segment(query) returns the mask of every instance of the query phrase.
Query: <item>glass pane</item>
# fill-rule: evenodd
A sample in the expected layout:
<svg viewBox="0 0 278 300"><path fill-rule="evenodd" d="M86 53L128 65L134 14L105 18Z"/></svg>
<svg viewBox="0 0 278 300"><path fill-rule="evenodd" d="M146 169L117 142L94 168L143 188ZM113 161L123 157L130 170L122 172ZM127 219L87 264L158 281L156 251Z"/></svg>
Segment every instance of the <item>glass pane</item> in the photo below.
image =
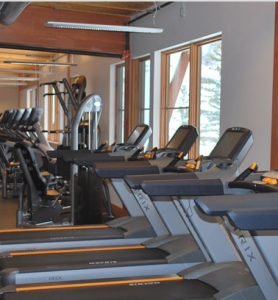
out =
<svg viewBox="0 0 278 300"><path fill-rule="evenodd" d="M150 60L145 60L144 63L144 102L143 106L145 109L149 109L150 107Z"/></svg>
<svg viewBox="0 0 278 300"><path fill-rule="evenodd" d="M116 142L121 144L124 140L124 117L125 101L124 103L125 95L125 66L119 66L117 67L116 76L116 84L117 82L116 89L116 100L117 104L116 119Z"/></svg>
<svg viewBox="0 0 278 300"><path fill-rule="evenodd" d="M119 143L125 142L124 141L124 110L119 110L117 114L117 125L116 138L116 142Z"/></svg>
<svg viewBox="0 0 278 300"><path fill-rule="evenodd" d="M221 53L222 55L221 41L217 41L212 43L201 46L201 77L200 100L200 154L204 155L208 155L219 139L220 129L220 117L221 71Z"/></svg>
<svg viewBox="0 0 278 300"><path fill-rule="evenodd" d="M56 96L54 95L52 95L52 106L51 104L52 112L52 117L51 121L52 119L52 123L54 126L55 122L55 117L56 109L55 111L56 106L55 108ZM53 89L53 93L55 93L54 91Z"/></svg>
<svg viewBox="0 0 278 300"><path fill-rule="evenodd" d="M189 109L188 108L184 109L169 109L168 111L168 115L169 113L170 117L168 117L169 122L168 135L168 139L173 136L173 135L179 126L180 127L181 125L188 124L189 116Z"/></svg>
<svg viewBox="0 0 278 300"><path fill-rule="evenodd" d="M118 109L124 109L124 105L125 87L125 67L123 66L117 68L117 105Z"/></svg>
<svg viewBox="0 0 278 300"><path fill-rule="evenodd" d="M143 123L145 124L150 125L150 111L149 109L145 109L144 111L143 109Z"/></svg>
<svg viewBox="0 0 278 300"><path fill-rule="evenodd" d="M140 107L139 118L140 122L150 125L150 118L146 119L145 115L145 111L146 109L150 109L150 59L146 59L139 62L139 72L138 76L139 80L139 101Z"/></svg>
<svg viewBox="0 0 278 300"><path fill-rule="evenodd" d="M121 88L121 99L120 103L121 103L120 105L121 109L124 109L124 106L125 102L124 104L125 94L125 67L120 68L122 69L121 79L122 83Z"/></svg>
<svg viewBox="0 0 278 300"><path fill-rule="evenodd" d="M169 77L168 88L167 107L168 111L167 114L167 118L169 126L168 131L168 135L167 139L169 139L180 125L184 124L188 124L189 91L190 69L190 49L186 49L181 51L176 52L169 55Z"/></svg>

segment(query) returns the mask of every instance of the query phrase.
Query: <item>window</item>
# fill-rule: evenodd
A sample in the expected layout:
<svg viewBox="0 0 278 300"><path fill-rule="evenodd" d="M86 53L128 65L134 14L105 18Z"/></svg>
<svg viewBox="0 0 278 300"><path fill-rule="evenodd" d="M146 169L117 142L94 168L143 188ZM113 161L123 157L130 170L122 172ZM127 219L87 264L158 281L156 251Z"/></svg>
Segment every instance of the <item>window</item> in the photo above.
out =
<svg viewBox="0 0 278 300"><path fill-rule="evenodd" d="M164 127L164 132L166 136L165 143L169 140L179 126L183 124L188 124L189 120L189 95L190 59L190 49L182 49L182 50L170 53L166 56L167 71L166 78L166 95L164 105L163 104L165 122Z"/></svg>
<svg viewBox="0 0 278 300"><path fill-rule="evenodd" d="M122 64L116 66L116 133L116 143L120 143L124 142L124 127L125 99L125 68L124 64Z"/></svg>
<svg viewBox="0 0 278 300"><path fill-rule="evenodd" d="M161 94L162 98L161 109L161 145L165 145L179 126L183 124L191 124L197 127L199 131L199 143L194 150L193 156L197 156L200 153L204 155L209 154L219 138L220 124L220 103L221 81L221 40L220 37L192 44L162 53L162 89Z"/></svg>

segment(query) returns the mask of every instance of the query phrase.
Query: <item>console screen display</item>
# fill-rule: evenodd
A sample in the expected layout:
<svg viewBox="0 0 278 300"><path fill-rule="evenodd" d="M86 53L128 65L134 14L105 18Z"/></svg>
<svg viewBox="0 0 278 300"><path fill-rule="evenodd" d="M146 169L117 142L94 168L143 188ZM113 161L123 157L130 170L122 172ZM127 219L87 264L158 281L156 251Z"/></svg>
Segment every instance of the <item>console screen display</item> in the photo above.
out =
<svg viewBox="0 0 278 300"><path fill-rule="evenodd" d="M179 148L187 136L189 131L189 129L187 128L181 128L179 129L178 129L166 146L165 148L170 149L179 149Z"/></svg>
<svg viewBox="0 0 278 300"><path fill-rule="evenodd" d="M222 158L231 158L232 154L239 148L241 148L241 144L240 142L245 133L246 132L227 131L222 137L216 145L209 156L209 157Z"/></svg>
<svg viewBox="0 0 278 300"><path fill-rule="evenodd" d="M126 144L133 144L131 145L137 144L137 141L138 139L145 129L145 127L141 126L139 126L135 128L128 138L128 141L127 139Z"/></svg>

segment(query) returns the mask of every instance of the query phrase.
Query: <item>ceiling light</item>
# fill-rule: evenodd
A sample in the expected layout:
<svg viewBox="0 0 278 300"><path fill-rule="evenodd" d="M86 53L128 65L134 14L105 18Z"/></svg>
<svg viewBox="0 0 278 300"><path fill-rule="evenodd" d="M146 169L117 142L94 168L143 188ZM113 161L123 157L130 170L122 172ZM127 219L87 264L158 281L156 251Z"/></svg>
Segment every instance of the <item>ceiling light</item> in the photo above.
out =
<svg viewBox="0 0 278 300"><path fill-rule="evenodd" d="M66 63L48 62L31 61L19 60L4 60L3 63L12 64L32 65L45 66L53 66L57 67L62 66L62 67L67 66L77 66L77 64L71 63Z"/></svg>
<svg viewBox="0 0 278 300"><path fill-rule="evenodd" d="M15 80L22 81L38 81L39 79L40 78L32 77L1 77L0 75L0 80L6 80L11 81Z"/></svg>
<svg viewBox="0 0 278 300"><path fill-rule="evenodd" d="M100 24L76 23L64 22L48 21L46 24L47 27L51 27L69 29L78 29L87 30L108 31L121 32L138 33L162 33L164 29L160 28L136 27L132 26L108 25Z"/></svg>
<svg viewBox="0 0 278 300"><path fill-rule="evenodd" d="M21 69L0 69L0 73L17 73L34 74L39 74L52 75L53 73L54 72L40 71L27 70Z"/></svg>

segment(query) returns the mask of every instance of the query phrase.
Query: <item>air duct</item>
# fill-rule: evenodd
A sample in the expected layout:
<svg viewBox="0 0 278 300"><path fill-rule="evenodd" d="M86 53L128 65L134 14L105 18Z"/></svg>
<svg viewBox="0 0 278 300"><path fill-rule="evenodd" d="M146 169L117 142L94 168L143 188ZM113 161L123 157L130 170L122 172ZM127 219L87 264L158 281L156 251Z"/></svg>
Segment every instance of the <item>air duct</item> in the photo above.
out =
<svg viewBox="0 0 278 300"><path fill-rule="evenodd" d="M16 20L23 11L29 4L29 2L0 2L0 23L5 25L9 25L15 22Z"/></svg>

